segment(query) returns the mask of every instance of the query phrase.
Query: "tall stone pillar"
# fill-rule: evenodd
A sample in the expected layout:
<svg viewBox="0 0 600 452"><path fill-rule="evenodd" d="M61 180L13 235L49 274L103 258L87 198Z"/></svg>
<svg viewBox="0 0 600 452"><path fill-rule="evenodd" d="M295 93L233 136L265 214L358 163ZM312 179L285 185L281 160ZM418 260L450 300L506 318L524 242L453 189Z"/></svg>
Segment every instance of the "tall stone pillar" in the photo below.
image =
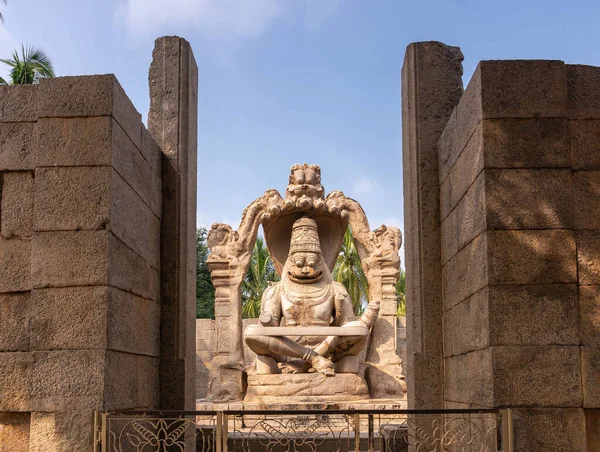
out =
<svg viewBox="0 0 600 452"><path fill-rule="evenodd" d="M402 72L402 109L405 240L407 303L407 352L406 377L408 388L408 407L418 409L434 409L443 407L442 332L442 297L440 251L440 223L437 143L444 128L462 94L462 54L459 48L447 46L438 42L421 42L410 44L407 49Z"/></svg>
<svg viewBox="0 0 600 452"><path fill-rule="evenodd" d="M195 409L195 295L196 261L195 256L197 161L197 88L198 74L197 67L189 42L177 37L163 37L156 40L149 77L151 103L148 120L149 130L163 152L162 176L163 180L163 221L161 227L161 345L160 378L160 405L162 409Z"/></svg>

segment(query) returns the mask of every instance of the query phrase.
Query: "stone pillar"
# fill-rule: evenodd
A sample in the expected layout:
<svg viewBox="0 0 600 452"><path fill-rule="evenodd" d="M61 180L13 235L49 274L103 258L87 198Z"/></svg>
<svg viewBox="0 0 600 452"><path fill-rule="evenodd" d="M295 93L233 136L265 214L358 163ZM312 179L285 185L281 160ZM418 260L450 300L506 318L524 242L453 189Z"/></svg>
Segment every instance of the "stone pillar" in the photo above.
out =
<svg viewBox="0 0 600 452"><path fill-rule="evenodd" d="M9 450L19 450L27 436L30 451L60 451L91 450L93 441L93 410L158 409L160 185L160 151L143 126L140 116L113 75L82 77L68 77L45 80L38 86L0 88L0 205L0 406L2 430L13 438L2 435L1 443Z"/></svg>
<svg viewBox="0 0 600 452"><path fill-rule="evenodd" d="M149 77L151 105L148 118L149 130L163 152L163 221L161 227L161 337L160 393L162 409L195 409L195 292L196 262L195 253L197 162L197 94L198 71L189 42L177 37L163 37L156 40Z"/></svg>
<svg viewBox="0 0 600 452"><path fill-rule="evenodd" d="M404 202L405 225L404 238L406 263L407 337L407 351L406 378L408 386L408 407L418 409L434 409L443 407L442 338L442 291L441 280L439 190L437 142L454 108L460 99L462 92L462 54L458 47L450 47L438 42L411 43L407 48L402 73L402 111Z"/></svg>
<svg viewBox="0 0 600 452"><path fill-rule="evenodd" d="M600 68L569 66L560 61L481 61L439 141L439 157L443 306L445 407L450 408L479 407L515 407L516 450L597 450L600 367L600 335L598 277L600 215L600 168L596 150L600 149L600 84Z"/></svg>

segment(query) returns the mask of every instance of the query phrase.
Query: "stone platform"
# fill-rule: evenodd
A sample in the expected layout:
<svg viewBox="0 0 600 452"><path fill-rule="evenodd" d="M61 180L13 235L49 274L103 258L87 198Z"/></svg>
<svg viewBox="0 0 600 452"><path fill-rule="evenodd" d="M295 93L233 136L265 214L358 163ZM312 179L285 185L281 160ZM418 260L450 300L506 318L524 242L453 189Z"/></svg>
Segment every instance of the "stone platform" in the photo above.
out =
<svg viewBox="0 0 600 452"><path fill-rule="evenodd" d="M265 410L281 411L306 410L316 411L341 410L403 410L407 409L407 400L378 399L370 399L353 400L323 401L293 402L281 398L278 402L251 402L247 401L219 402L210 402L200 398L196 402L196 411L242 411Z"/></svg>
<svg viewBox="0 0 600 452"><path fill-rule="evenodd" d="M279 402L283 401L298 402L345 401L350 401L370 398L366 380L359 375L355 374L336 374L330 377L319 373L299 373L297 374L288 374L248 375L248 386L245 401L250 402Z"/></svg>

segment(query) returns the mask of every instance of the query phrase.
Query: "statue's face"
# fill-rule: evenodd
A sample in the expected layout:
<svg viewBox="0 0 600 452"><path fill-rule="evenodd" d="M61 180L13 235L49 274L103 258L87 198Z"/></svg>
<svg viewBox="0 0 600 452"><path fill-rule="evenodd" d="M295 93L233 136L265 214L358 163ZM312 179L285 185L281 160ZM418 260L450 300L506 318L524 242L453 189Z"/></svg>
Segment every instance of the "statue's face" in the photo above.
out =
<svg viewBox="0 0 600 452"><path fill-rule="evenodd" d="M300 284L310 284L318 281L323 277L323 272L321 263L322 259L322 254L314 252L303 251L301 252L295 252L288 257L289 262L287 266L288 273L288 277L293 281Z"/></svg>

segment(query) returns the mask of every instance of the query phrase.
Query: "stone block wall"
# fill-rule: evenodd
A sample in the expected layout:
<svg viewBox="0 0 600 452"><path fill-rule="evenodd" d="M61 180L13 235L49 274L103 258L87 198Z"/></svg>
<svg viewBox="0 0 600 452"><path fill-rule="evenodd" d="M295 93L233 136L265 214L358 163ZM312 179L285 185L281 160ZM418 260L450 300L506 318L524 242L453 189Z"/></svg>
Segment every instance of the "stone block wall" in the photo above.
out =
<svg viewBox="0 0 600 452"><path fill-rule="evenodd" d="M158 402L160 295L161 152L114 75L44 79L40 85L0 87L0 382L0 419L2 435L21 435L21 450L92 450L93 409L157 408Z"/></svg>
<svg viewBox="0 0 600 452"><path fill-rule="evenodd" d="M516 450L597 450L599 433L600 353L600 302L597 273L600 194L600 121L600 68L568 65L560 61L481 61L437 143L442 280L443 384L442 389L445 408L484 407L515 407Z"/></svg>

